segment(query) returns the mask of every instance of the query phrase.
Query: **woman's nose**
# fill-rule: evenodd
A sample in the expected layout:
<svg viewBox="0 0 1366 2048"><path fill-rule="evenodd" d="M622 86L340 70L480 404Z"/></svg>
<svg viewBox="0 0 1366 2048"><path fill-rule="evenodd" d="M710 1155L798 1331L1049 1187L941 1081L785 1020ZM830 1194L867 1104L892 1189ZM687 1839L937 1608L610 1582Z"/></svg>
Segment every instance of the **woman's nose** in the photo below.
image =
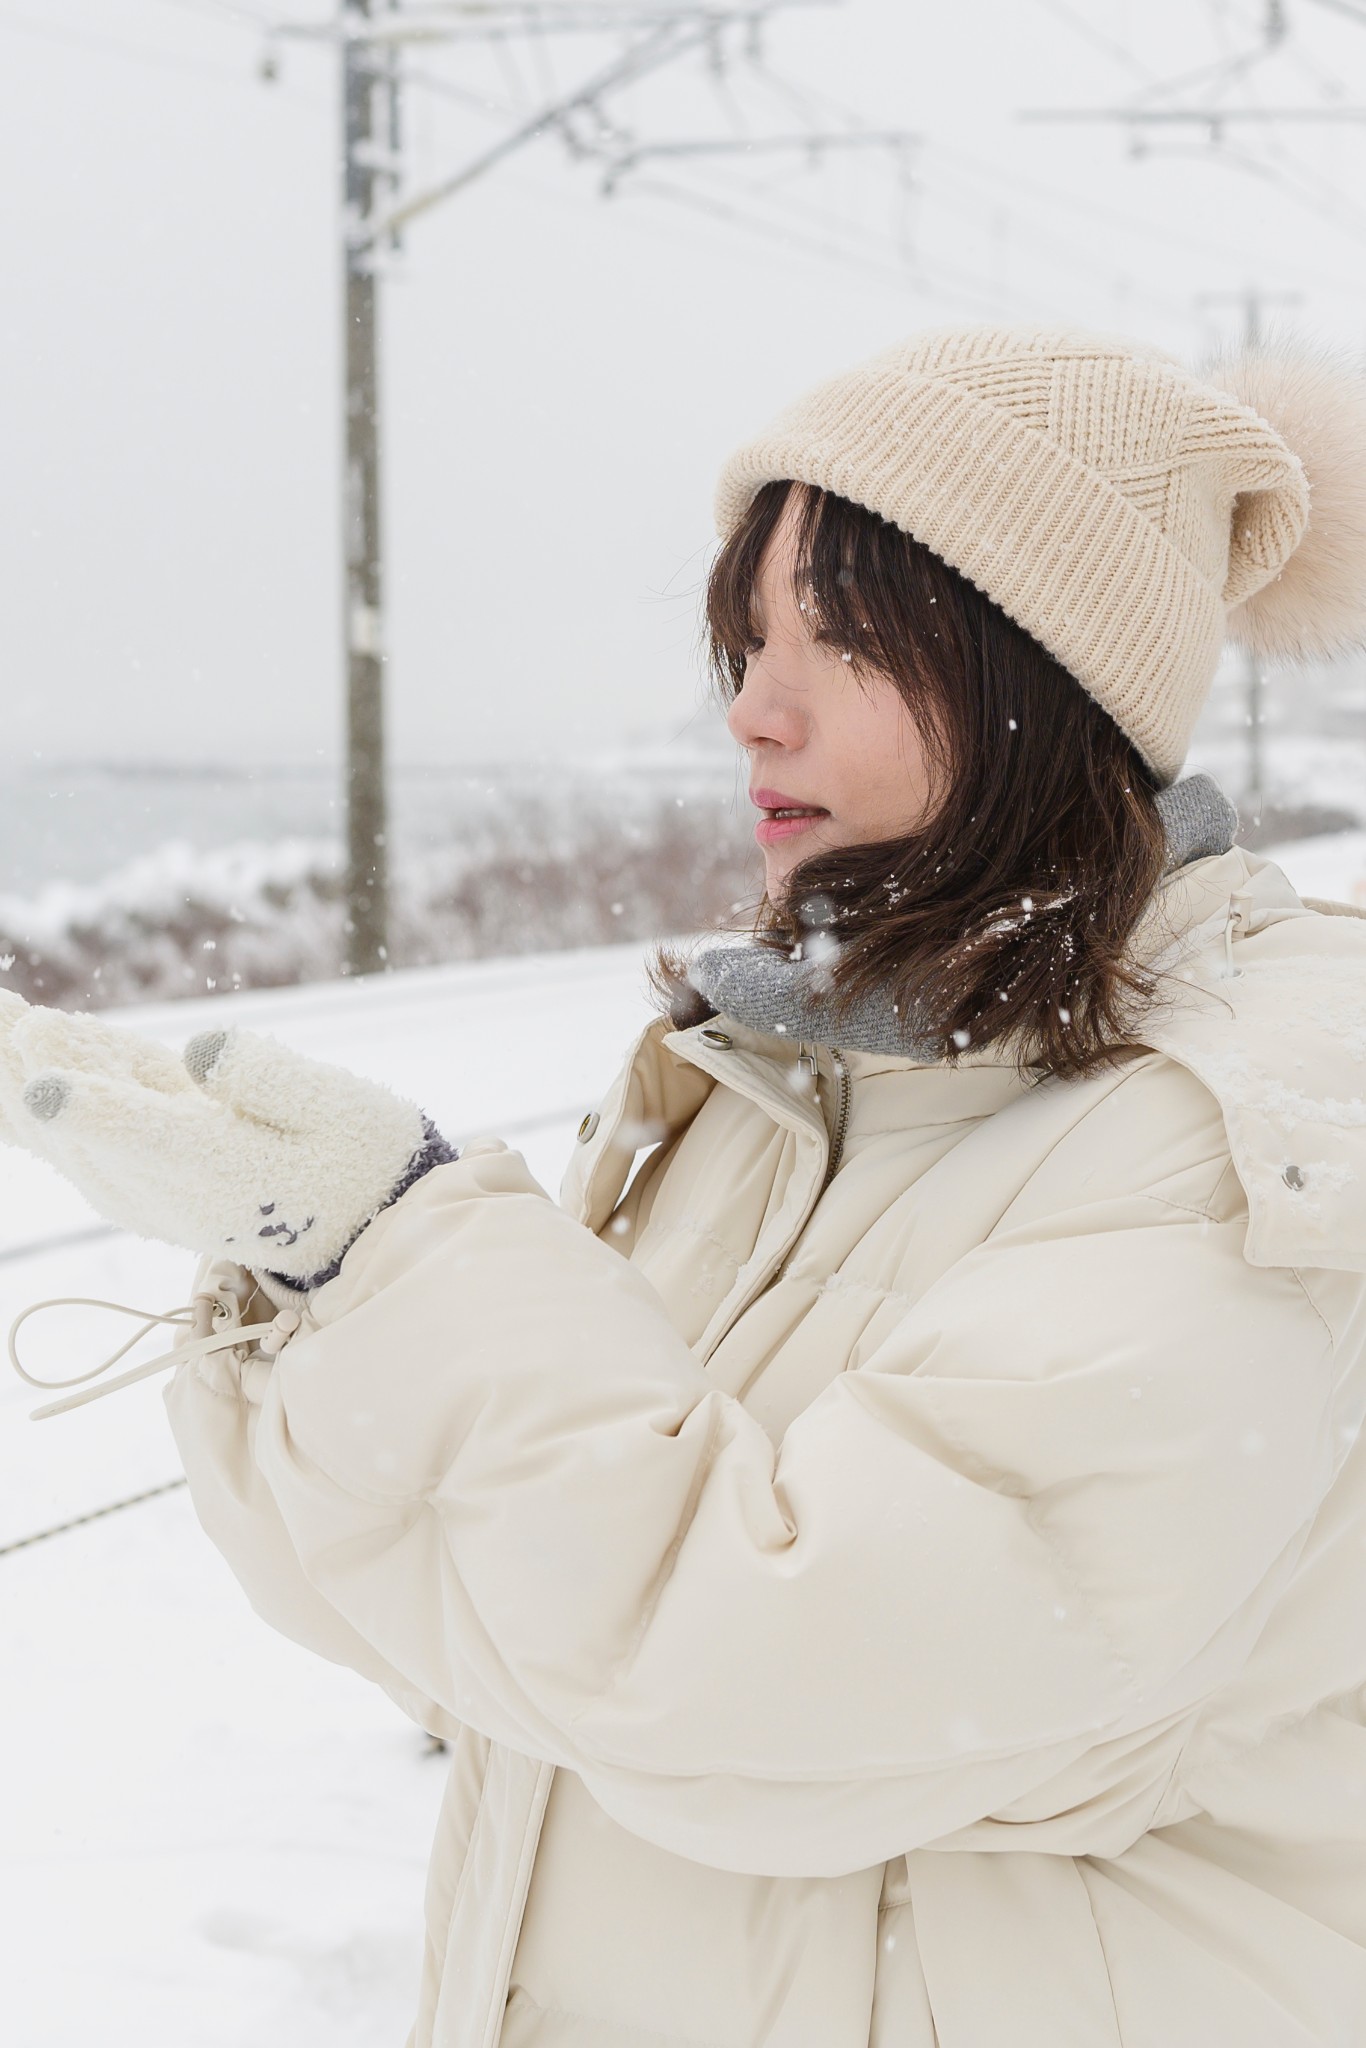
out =
<svg viewBox="0 0 1366 2048"><path fill-rule="evenodd" d="M791 750L802 743L804 721L800 704L795 694L784 686L764 657L760 656L747 664L744 683L729 707L726 722L733 738L741 747L752 748L767 743Z"/></svg>

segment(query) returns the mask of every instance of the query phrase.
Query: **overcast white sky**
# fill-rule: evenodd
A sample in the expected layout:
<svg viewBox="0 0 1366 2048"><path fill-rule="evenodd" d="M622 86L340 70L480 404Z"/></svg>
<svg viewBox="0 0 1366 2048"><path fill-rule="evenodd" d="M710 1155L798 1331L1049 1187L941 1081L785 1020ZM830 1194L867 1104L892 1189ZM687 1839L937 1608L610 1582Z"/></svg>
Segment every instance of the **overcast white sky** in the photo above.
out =
<svg viewBox="0 0 1366 2048"><path fill-rule="evenodd" d="M1261 58L1265 0L849 0L792 10L769 29L766 58L787 91L735 60L720 83L698 61L611 106L638 137L793 133L811 120L907 129L918 137L907 194L891 160L870 152L813 169L799 156L652 166L668 195L630 183L604 201L597 171L543 141L413 228L401 274L386 290L383 361L393 756L413 763L588 750L684 728L697 707L694 600L709 546L711 481L727 449L803 385L921 325L997 317L1078 320L1197 354L1240 321L1235 305L1199 306L1200 293L1296 292L1293 321L1360 352L1366 340L1366 125L1230 123L1216 151L1199 130L1153 129L1139 158L1124 126L1020 122L1021 109L1126 105L1366 109L1366 0L1283 0L1287 39ZM336 756L339 730L337 109L334 50L289 41L274 85L258 81L262 0L0 0L0 119L5 290L1 351L5 755L175 761ZM414 84L409 91L411 183L439 174L497 135L507 118ZM417 54L413 68L515 110L553 82L524 56L463 46ZM604 60L611 45L565 37L549 56L560 85ZM292 20L325 21L327 0L281 0Z"/></svg>

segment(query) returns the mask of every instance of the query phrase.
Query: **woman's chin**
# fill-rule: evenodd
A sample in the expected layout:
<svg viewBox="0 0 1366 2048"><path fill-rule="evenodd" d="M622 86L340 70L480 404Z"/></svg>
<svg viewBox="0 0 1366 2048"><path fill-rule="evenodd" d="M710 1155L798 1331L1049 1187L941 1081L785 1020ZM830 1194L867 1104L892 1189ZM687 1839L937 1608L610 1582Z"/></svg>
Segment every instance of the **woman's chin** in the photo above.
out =
<svg viewBox="0 0 1366 2048"><path fill-rule="evenodd" d="M794 858L784 860L765 858L765 893L771 905L778 909L784 907L788 893L791 877L797 863Z"/></svg>
<svg viewBox="0 0 1366 2048"><path fill-rule="evenodd" d="M781 906L789 893L792 877L803 862L824 849L826 844L809 831L791 839L764 850L765 872L765 892L771 904Z"/></svg>

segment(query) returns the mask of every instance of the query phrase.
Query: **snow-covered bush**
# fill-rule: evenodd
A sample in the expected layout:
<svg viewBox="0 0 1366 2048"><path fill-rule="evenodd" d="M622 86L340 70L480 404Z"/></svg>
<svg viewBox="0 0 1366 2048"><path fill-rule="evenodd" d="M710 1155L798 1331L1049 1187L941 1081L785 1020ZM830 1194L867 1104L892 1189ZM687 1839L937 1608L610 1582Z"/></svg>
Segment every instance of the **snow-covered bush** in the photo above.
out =
<svg viewBox="0 0 1366 2048"><path fill-rule="evenodd" d="M399 861L391 878L391 966L400 967L637 939L712 923L757 889L748 829L728 797L659 797L627 811L604 803L529 816L524 809L485 819L467 839ZM199 852L175 843L93 884L52 883L30 901L0 895L0 984L44 1005L87 1008L329 978L341 972L345 954L341 850L325 841L292 840Z"/></svg>

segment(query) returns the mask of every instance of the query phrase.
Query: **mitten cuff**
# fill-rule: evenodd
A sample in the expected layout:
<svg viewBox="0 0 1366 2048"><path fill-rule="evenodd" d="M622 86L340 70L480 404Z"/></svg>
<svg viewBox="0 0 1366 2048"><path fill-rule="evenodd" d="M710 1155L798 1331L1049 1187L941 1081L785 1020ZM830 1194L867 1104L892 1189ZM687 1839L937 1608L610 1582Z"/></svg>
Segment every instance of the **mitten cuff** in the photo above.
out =
<svg viewBox="0 0 1366 2048"><path fill-rule="evenodd" d="M338 1255L324 1269L302 1279L268 1270L258 1272L257 1277L272 1297L282 1304L318 1289L336 1277L348 1252L372 1221L436 1167L454 1162L459 1156L459 1148L451 1145L424 1114L422 1141L412 1155L399 1180L367 1218L359 1225Z"/></svg>

